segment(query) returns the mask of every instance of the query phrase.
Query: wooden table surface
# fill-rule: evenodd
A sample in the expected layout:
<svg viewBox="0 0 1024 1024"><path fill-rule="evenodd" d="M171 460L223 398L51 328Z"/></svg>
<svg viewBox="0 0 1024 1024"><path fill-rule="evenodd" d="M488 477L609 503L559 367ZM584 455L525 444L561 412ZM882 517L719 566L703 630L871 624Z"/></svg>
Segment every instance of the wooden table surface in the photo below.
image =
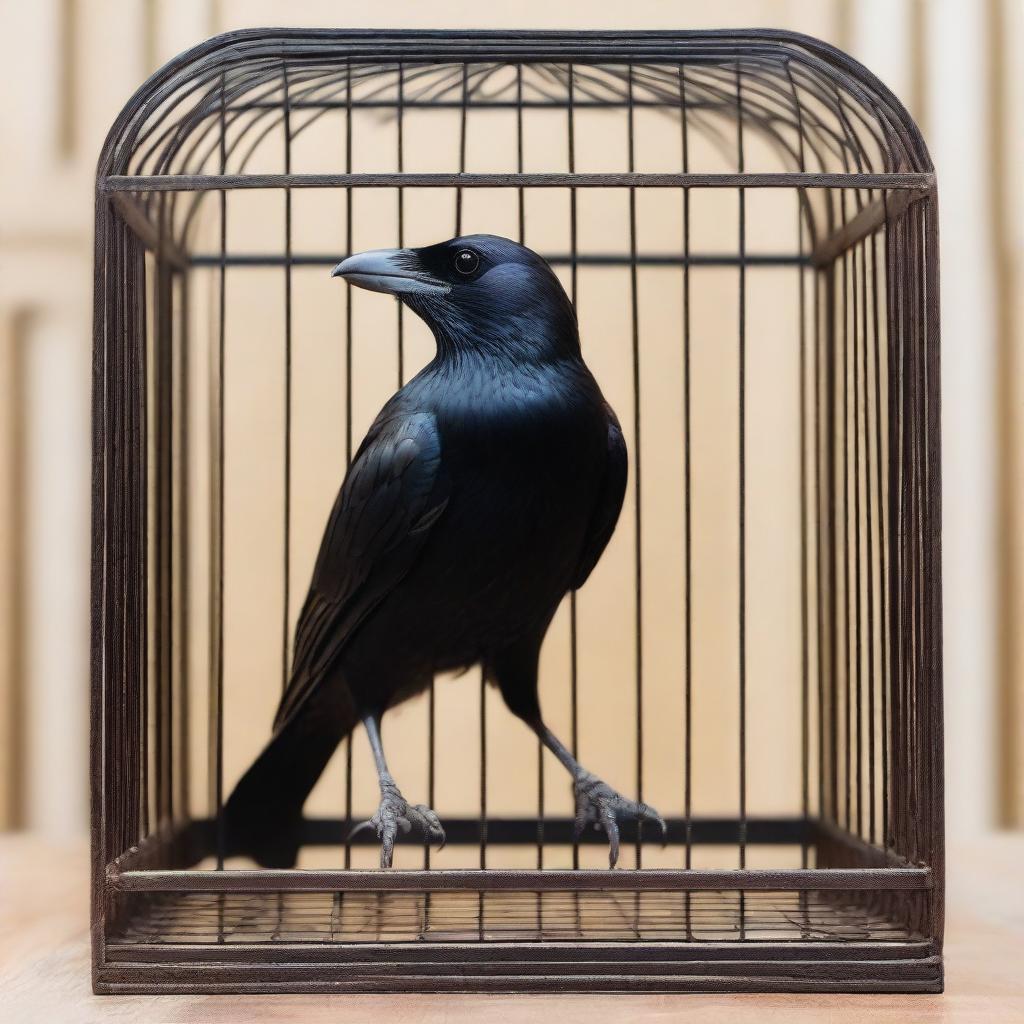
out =
<svg viewBox="0 0 1024 1024"><path fill-rule="evenodd" d="M593 1024L604 1013L629 1022L684 1020L689 1024L713 1021L801 1024L812 1020L838 1024L943 1022L1024 1023L1024 834L995 836L954 846L950 854L945 994L940 996L758 996L632 995L430 996L213 996L95 997L90 993L87 939L87 851L84 843L60 845L21 835L0 836L0 1020L14 1024L76 1024L93 1021L137 1021L158 1024L275 1021L406 1024L484 1022L554 1021L558 1024Z"/></svg>

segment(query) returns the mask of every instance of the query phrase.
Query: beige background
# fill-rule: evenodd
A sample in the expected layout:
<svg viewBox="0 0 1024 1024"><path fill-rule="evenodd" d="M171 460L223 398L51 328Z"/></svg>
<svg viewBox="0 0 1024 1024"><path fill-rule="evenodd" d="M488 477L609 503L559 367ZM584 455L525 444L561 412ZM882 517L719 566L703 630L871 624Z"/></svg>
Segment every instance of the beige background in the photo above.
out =
<svg viewBox="0 0 1024 1024"><path fill-rule="evenodd" d="M54 834L78 833L86 823L87 465L92 172L106 126L147 71L212 31L259 24L384 25L383 12L323 3L46 2L0 7L0 45L5 64L0 205L0 555L6 570L0 581L0 768L4 779L0 820ZM904 98L922 123L940 174L943 244L946 652L950 826L964 833L1021 820L1021 677L1016 645L1018 552L1013 527L1023 482L1014 437L1020 416L1019 323L1012 297L1020 294L1022 217L1011 187L1020 167L1020 73L1007 58L1024 35L1019 9L1013 3L766 3L698 4L460 4L390 4L389 26L675 27L777 25L828 38L863 59ZM230 282L232 308L247 312L229 321L229 453L254 436L266 438L267 460L228 459L227 639L228 786L266 736L279 682L280 546L278 352L283 305L278 275L251 272ZM767 273L751 275L749 300L759 342L751 348L751 596L771 612L751 619L751 813L793 812L799 798L795 720L796 508L794 500L795 445L785 443L795 381L792 307ZM706 597L696 612L697 813L735 813L735 667L729 655L736 592L718 569L735 558L735 536L724 517L734 505L734 366L720 357L716 327L736 285L729 272L709 272L696 303L695 419L722 447L698 446L694 470L702 495L695 511L696 584ZM647 575L645 630L650 751L646 794L666 813L679 813L679 700L679 467L677 450L649 446L678 403L678 312L674 307L645 322L645 396L645 488ZM336 392L343 299L318 270L295 272L296 432L293 595L303 591L343 453ZM602 699L585 703L584 756L624 789L632 785L632 746L597 740L618 720L632 721L632 650L615 626L632 614L616 584L629 573L633 525L628 510L598 574L580 597L581 627L588 636L580 676ZM625 274L605 271L581 274L580 315L588 357L623 421L630 420ZM473 814L478 797L472 755L479 684L472 675L439 688L439 810ZM359 295L353 307L361 387L354 411L356 441L394 382L393 314L382 297ZM514 768L492 776L491 813L528 810L535 786L535 744L490 695L491 764ZM389 718L385 739L407 794L421 799L425 709L412 704ZM310 250L341 251L344 225L330 193L296 195L296 234ZM251 193L231 199L231 246L257 251L279 241L281 211ZM626 238L622 197L581 198L582 243L599 250ZM545 650L544 699L554 728L568 731L564 681L567 644L563 617ZM356 210L355 248L390 243L392 198L366 195ZM512 234L515 212L510 197L480 192L468 197L464 224ZM733 231L735 215L714 195L696 194L694 231L709 250ZM751 222L765 227L750 247L781 248L795 212L751 196ZM450 200L411 206L406 237L423 242L450 235ZM678 211L645 208L640 200L640 235L650 248L677 237ZM557 200L529 197L527 241L566 249L540 204ZM315 810L336 811L341 776L334 764L315 798ZM470 170L509 156L470 137ZM209 290L196 281L195 337L207 336ZM550 765L549 811L567 810L568 789ZM423 329L408 316L410 364L430 351ZM326 140L309 137L306 158L338 163ZM193 799L203 806L205 761L196 756ZM206 478L197 459L193 507L204 508ZM356 794L369 810L374 784L364 770ZM641 295L661 287L657 270L642 274ZM195 679L204 675L205 643L195 643ZM207 436L198 402L195 437ZM356 761L367 759L362 736L356 738ZM196 600L196 637L206 612ZM254 513L231 518L247 499ZM581 169L589 143L581 125Z"/></svg>

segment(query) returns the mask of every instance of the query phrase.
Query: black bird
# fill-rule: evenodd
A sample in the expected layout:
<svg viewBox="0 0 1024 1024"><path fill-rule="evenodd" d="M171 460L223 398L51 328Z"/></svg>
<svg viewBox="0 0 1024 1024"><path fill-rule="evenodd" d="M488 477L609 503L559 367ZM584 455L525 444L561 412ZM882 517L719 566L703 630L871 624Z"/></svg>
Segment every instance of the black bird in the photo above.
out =
<svg viewBox="0 0 1024 1024"><path fill-rule="evenodd" d="M277 711L273 737L233 791L224 811L228 853L246 853L265 866L292 867L298 854L302 805L340 741L362 720L372 746L382 799L371 821L382 843L381 866L390 866L397 832L417 828L441 843L445 834L433 809L407 803L387 769L379 731L384 711L426 689L434 673L480 664L513 713L527 723L573 776L577 833L589 824L606 830L613 867L619 852L619 816L665 824L652 808L627 799L581 766L543 722L537 694L538 657L545 633L564 594L584 584L613 534L627 482L627 452L619 424L581 355L575 309L548 264L534 252L502 237L475 234L419 249L379 250L351 256L332 270L353 285L395 295L426 322L436 338L436 357L386 403L360 446L331 512L297 629L291 679Z"/></svg>

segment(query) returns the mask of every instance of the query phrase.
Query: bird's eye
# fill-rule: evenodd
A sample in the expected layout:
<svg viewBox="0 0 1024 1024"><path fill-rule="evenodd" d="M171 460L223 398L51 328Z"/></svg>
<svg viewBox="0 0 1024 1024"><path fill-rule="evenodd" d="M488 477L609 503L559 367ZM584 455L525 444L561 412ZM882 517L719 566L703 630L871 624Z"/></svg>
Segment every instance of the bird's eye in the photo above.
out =
<svg viewBox="0 0 1024 1024"><path fill-rule="evenodd" d="M476 252L470 249L462 249L455 254L454 261L454 266L457 272L465 276L469 276L476 272L480 263L480 259Z"/></svg>

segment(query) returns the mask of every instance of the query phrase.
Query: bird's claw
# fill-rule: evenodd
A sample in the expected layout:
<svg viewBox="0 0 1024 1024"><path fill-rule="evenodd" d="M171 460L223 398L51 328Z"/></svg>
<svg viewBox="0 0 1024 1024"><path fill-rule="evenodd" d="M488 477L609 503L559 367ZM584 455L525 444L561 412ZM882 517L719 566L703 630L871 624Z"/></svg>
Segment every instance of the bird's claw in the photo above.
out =
<svg viewBox="0 0 1024 1024"><path fill-rule="evenodd" d="M381 802L375 814L369 819L356 826L350 834L349 839L364 828L374 828L381 843L380 868L391 868L394 848L399 830L403 835L410 833L415 826L428 840L438 842L441 850L445 845L446 835L438 817L432 809L422 804L412 805L407 802L393 781L388 779L381 782Z"/></svg>
<svg viewBox="0 0 1024 1024"><path fill-rule="evenodd" d="M667 825L658 812L646 804L630 800L619 793L592 773L580 769L573 780L576 803L575 834L579 838L587 824L605 831L609 842L609 867L614 868L619 857L620 843L618 818L635 819L640 824L650 822L658 825L661 830L663 842L667 840Z"/></svg>

